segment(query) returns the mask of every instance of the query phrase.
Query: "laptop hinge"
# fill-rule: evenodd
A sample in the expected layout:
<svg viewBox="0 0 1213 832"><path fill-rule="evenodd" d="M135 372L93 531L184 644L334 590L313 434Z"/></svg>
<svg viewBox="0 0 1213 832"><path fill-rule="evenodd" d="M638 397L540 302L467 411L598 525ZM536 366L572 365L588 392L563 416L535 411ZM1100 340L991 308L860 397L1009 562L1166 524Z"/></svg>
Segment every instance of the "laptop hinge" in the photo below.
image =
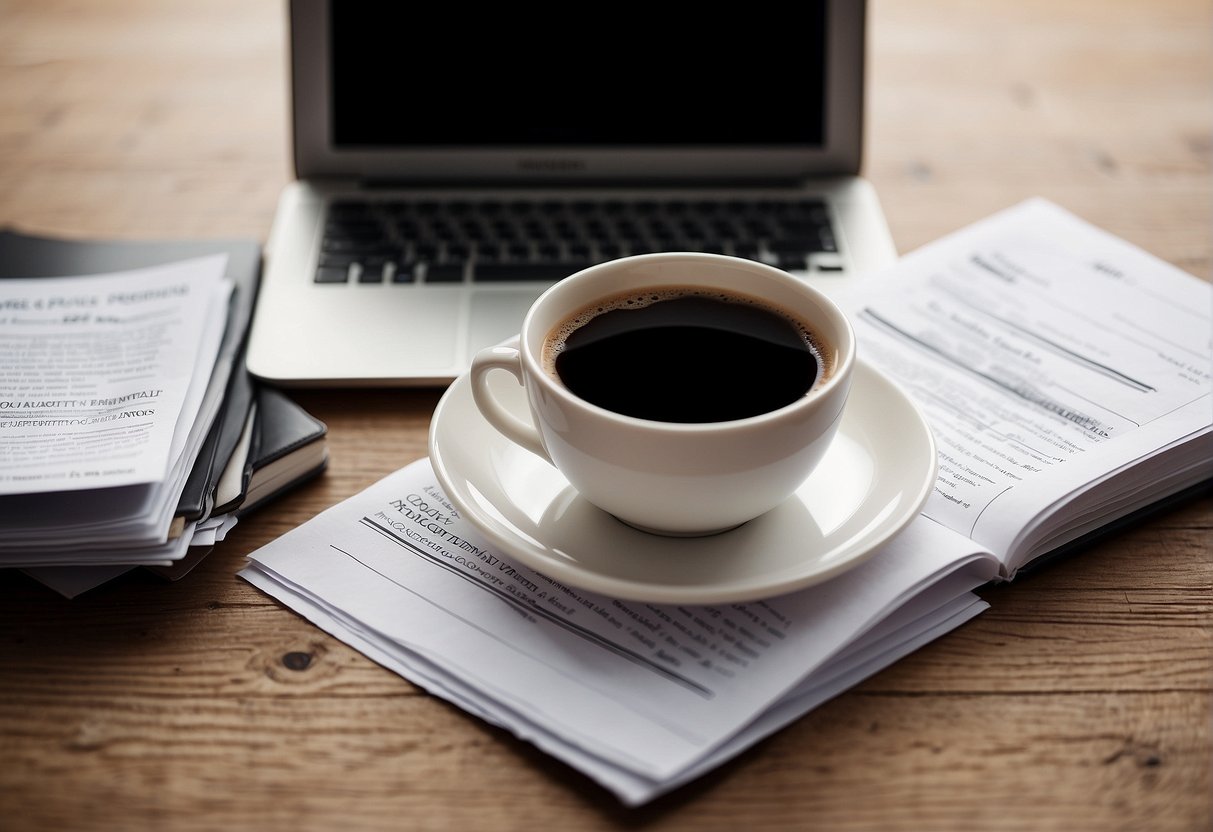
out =
<svg viewBox="0 0 1213 832"><path fill-rule="evenodd" d="M696 180L690 181L675 179L666 180L656 179L580 179L574 180L541 178L520 180L516 178L506 179L485 178L476 180L408 179L376 179L358 180L358 187L371 190L446 189L469 190L524 188L577 189L593 188L601 190L672 189L708 190L724 188L737 188L782 189L798 187L806 182L805 178L733 179Z"/></svg>

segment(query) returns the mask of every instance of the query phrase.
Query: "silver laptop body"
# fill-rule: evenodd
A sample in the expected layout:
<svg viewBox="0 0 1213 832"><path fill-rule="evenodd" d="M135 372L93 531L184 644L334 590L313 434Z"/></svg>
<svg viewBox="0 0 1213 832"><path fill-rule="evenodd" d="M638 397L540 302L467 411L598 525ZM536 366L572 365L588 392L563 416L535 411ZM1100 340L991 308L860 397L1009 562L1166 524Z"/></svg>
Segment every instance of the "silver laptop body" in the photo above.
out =
<svg viewBox="0 0 1213 832"><path fill-rule="evenodd" d="M853 0L817 0L791 20L661 20L650 11L631 19L617 6L586 17L565 40L509 11L466 13L463 20L427 18L413 6L295 0L289 4L295 180L283 191L271 235L246 361L251 373L274 384L301 386L444 385L465 370L476 350L516 334L527 306L553 281L594 262L651 250L705 250L765 260L829 291L889 264L896 255L876 195L859 174L863 115L864 3Z"/></svg>

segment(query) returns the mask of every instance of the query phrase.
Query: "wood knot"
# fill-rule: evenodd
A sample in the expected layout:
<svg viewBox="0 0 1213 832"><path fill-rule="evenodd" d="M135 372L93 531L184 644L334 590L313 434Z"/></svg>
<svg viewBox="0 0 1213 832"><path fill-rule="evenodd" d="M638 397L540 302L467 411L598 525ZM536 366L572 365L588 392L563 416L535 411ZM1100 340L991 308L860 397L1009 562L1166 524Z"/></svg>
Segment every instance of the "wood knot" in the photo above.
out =
<svg viewBox="0 0 1213 832"><path fill-rule="evenodd" d="M1126 738L1119 749L1106 757L1102 761L1104 765L1110 765L1124 759L1131 761L1141 768L1155 768L1163 765L1163 756L1153 744L1144 743L1136 741L1131 738Z"/></svg>
<svg viewBox="0 0 1213 832"><path fill-rule="evenodd" d="M298 686L311 686L338 673L341 667L335 662L324 661L327 651L326 646L319 642L301 642L293 640L255 651L250 657L249 667L272 681L285 685Z"/></svg>
<svg viewBox="0 0 1213 832"><path fill-rule="evenodd" d="M310 665L315 657L310 653L299 651L293 651L284 654L282 657L282 664L287 668L294 671L305 671Z"/></svg>

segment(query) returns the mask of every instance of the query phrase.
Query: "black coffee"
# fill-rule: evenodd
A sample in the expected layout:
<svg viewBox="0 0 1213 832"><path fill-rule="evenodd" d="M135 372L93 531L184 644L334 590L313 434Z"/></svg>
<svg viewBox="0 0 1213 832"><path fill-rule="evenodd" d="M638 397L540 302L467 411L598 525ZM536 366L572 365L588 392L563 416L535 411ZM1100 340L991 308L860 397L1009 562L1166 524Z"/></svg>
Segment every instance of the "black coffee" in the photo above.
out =
<svg viewBox="0 0 1213 832"><path fill-rule="evenodd" d="M729 292L669 289L652 294L625 295L586 310L566 322L549 338L545 358L549 368L570 391L587 401L620 414L664 422L697 423L731 421L770 412L798 400L809 391L821 371L819 353L807 328L773 308Z"/></svg>

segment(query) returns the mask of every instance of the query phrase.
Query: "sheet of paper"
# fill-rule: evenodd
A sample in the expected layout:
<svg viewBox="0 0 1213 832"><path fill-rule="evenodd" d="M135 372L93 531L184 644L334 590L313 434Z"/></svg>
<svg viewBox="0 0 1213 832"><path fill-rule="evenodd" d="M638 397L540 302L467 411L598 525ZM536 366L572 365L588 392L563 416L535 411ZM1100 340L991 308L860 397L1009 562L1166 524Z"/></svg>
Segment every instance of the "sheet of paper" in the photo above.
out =
<svg viewBox="0 0 1213 832"><path fill-rule="evenodd" d="M223 279L226 256L218 255L169 265L98 276L0 281L0 494L83 490L163 481L183 448L190 423L179 424L198 365L202 340L216 318L223 323L232 286ZM212 350L208 366L202 367L204 387L215 359ZM198 401L184 417L192 422Z"/></svg>
<svg viewBox="0 0 1213 832"><path fill-rule="evenodd" d="M1208 429L1213 413L1210 396L1213 287L1041 200L1032 200L922 248L839 300L855 323L862 357L901 383L925 412L939 444L940 474L924 514L1004 556L1040 511L1106 474L1193 432Z"/></svg>
<svg viewBox="0 0 1213 832"><path fill-rule="evenodd" d="M330 610L401 647L528 722L609 763L655 781L663 781L691 765L732 736L815 670L925 587L969 565L975 582L995 576L997 562L960 536L926 519L918 521L880 554L844 576L803 592L748 604L687 607L628 602L579 591L513 563L492 548L445 503L427 460L408 466L249 556L255 567L304 597L321 599Z"/></svg>
<svg viewBox="0 0 1213 832"><path fill-rule="evenodd" d="M227 534L238 523L238 518L230 513L221 515L214 515L205 520L198 523L191 546L213 545L224 540Z"/></svg>
<svg viewBox="0 0 1213 832"><path fill-rule="evenodd" d="M192 522L183 524L180 532L171 536L163 542L112 548L94 548L84 545L73 548L47 548L23 550L19 548L0 552L0 567L14 567L26 569L34 569L42 567L69 567L74 566L89 567L105 565L118 566L122 565L169 566L186 556L193 540L196 525Z"/></svg>
<svg viewBox="0 0 1213 832"><path fill-rule="evenodd" d="M623 772L615 773L612 787L626 802L636 805L696 779L838 695L983 612L990 606L975 596L967 594L920 618L903 623L879 646L883 649L854 653L848 652L822 669L823 681L817 683L815 674L804 684L772 706L744 729L695 765L663 783L653 783Z"/></svg>
<svg viewBox="0 0 1213 832"><path fill-rule="evenodd" d="M960 575L939 582L885 620L881 626L832 659L790 693L704 757L673 776L665 779L647 777L597 756L538 723L503 706L481 690L444 671L441 666L368 629L343 612L293 586L283 584L253 564L241 574L253 584L378 663L491 724L507 730L593 778L630 806L640 805L716 767L817 706L984 611L989 606L966 589L975 583Z"/></svg>

